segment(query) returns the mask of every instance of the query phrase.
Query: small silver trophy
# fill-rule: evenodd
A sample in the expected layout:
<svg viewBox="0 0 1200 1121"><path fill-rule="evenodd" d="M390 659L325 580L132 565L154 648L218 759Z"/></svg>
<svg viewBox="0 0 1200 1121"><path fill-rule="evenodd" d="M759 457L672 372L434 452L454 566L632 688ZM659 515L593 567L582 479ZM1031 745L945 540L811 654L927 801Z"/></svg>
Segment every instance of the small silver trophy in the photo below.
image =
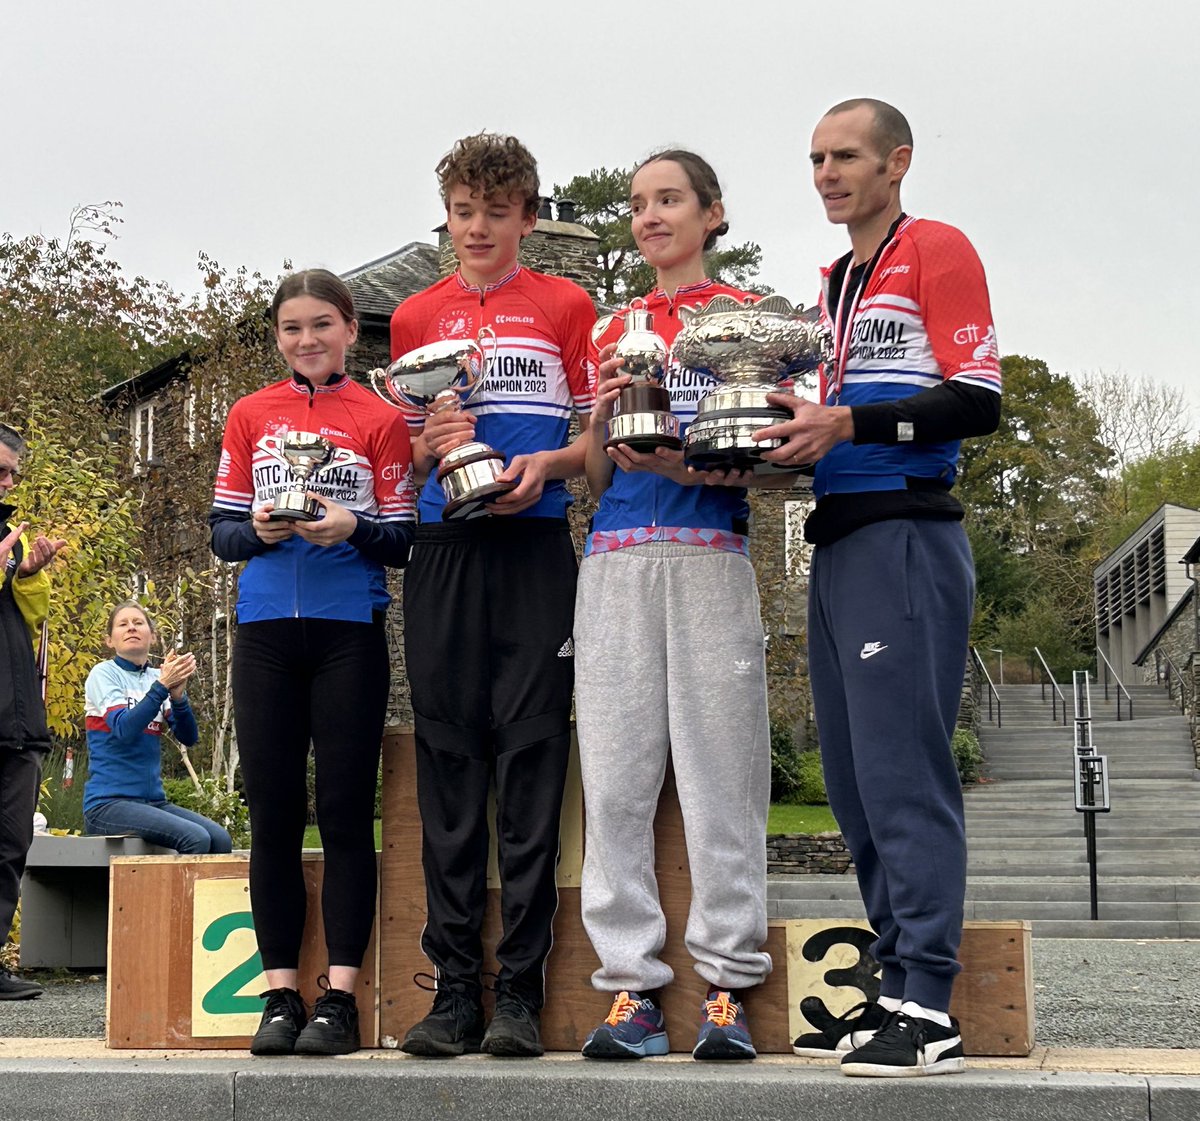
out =
<svg viewBox="0 0 1200 1121"><path fill-rule="evenodd" d="M668 366L669 352L667 345L653 330L653 315L646 309L644 300L634 299L623 317L624 331L616 345L614 356L625 360L618 373L631 375L632 382L620 391L616 411L609 424L605 448L624 444L639 452L651 452L660 447L680 449L679 420L672 412L669 392L664 386ZM617 316L608 316L598 321L593 331L593 339L598 342Z"/></svg>
<svg viewBox="0 0 1200 1121"><path fill-rule="evenodd" d="M770 295L758 302L741 302L722 293L701 308L680 308L680 318L684 325L674 341L671 352L678 363L706 375L721 383L701 400L696 418L687 430L684 445L685 460L699 468L771 471L781 469L761 459L763 452L782 446L783 438L758 443L751 438L755 431L791 418L791 411L768 404L766 394L780 391L780 384L789 378L805 389L825 353L825 332L782 295Z"/></svg>
<svg viewBox="0 0 1200 1121"><path fill-rule="evenodd" d="M322 508L320 504L305 493L310 479L331 462L337 451L336 445L322 435L301 431L287 431L281 438L279 452L288 465L291 475L297 484L295 488L282 491L275 498L274 509L269 515L270 520L315 521L320 517Z"/></svg>
<svg viewBox="0 0 1200 1121"><path fill-rule="evenodd" d="M404 354L385 369L372 370L369 376L374 391L385 401L411 413L415 411L430 416L448 409L458 410L479 394L488 379L489 361L484 345L491 348L490 363L494 364L499 345L493 328L484 326L475 339L453 339L437 341ZM440 460L436 476L446 498L442 520L456 520L485 515L484 505L493 498L516 488L516 482L499 482L496 477L504 470L504 455L482 442L472 440L447 452Z"/></svg>

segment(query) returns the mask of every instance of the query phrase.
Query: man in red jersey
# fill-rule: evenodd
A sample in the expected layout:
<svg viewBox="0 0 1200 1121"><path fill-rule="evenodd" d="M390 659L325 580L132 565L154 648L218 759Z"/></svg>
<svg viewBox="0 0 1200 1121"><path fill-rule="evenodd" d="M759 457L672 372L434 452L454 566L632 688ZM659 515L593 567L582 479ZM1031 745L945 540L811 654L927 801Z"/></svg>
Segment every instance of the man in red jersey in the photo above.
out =
<svg viewBox="0 0 1200 1121"><path fill-rule="evenodd" d="M879 996L828 1028L796 1039L797 1054L839 1056L845 1074L883 1077L949 1073L964 1069L958 1026L948 1013L962 925L966 854L961 788L950 745L959 709L974 591L974 570L959 503L951 494L961 439L995 431L1000 416L1000 367L985 277L975 249L957 228L903 214L899 191L912 157L912 130L899 110L871 98L837 104L817 124L810 149L815 181L830 222L846 225L853 249L824 272L822 314L835 346L821 378L821 404L776 394L770 399L793 410L794 418L759 435L787 437L787 443L764 457L782 463L815 463L816 508L805 524L806 539L814 545L808 611L810 675L830 803L851 849L882 972Z"/></svg>
<svg viewBox="0 0 1200 1121"><path fill-rule="evenodd" d="M539 1055L545 967L557 897L555 878L561 805L569 750L574 654L572 636L577 562L565 519L570 499L563 480L583 472L583 447L567 440L572 410L585 427L593 398L585 353L595 312L589 296L571 281L530 271L517 262L521 240L534 229L539 196L536 162L516 138L484 133L459 140L436 169L459 267L455 273L403 302L391 318L392 357L443 338L475 338L483 326L494 330L499 346L487 384L468 410L413 420L413 459L418 475L430 476L419 501L420 526L404 589L407 665L412 689L428 918L421 945L436 968L436 995L430 1014L408 1032L401 1049L417 1055L455 1055L481 1049L494 1055ZM441 522L445 498L435 477L437 463L449 450L475 438L506 454L505 480L518 486L488 505L490 517ZM497 952L500 968L495 1015L484 1033L480 976L488 846L487 795L494 773L503 929Z"/></svg>

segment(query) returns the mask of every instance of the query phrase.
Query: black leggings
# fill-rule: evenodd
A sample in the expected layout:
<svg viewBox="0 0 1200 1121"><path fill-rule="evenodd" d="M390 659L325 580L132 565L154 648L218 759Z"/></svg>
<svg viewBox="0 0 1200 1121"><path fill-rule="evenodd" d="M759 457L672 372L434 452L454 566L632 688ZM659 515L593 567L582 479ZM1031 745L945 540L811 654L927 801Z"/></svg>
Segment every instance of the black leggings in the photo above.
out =
<svg viewBox="0 0 1200 1121"><path fill-rule="evenodd" d="M242 769L251 821L250 893L258 944L265 970L297 968L306 914L306 895L300 856L306 819L306 767L310 740L315 756L317 814L325 856L322 910L329 964L360 968L374 921L377 879L374 834L374 799L389 682L389 663L382 618L373 624L317 619L279 619L239 625L233 659L234 709Z"/></svg>

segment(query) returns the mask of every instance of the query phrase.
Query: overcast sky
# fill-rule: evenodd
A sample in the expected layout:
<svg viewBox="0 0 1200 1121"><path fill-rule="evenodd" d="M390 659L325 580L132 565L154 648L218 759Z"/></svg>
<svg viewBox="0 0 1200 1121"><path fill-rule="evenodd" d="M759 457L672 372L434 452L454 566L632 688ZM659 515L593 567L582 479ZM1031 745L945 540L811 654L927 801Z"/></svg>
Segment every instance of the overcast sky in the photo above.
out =
<svg viewBox="0 0 1200 1121"><path fill-rule="evenodd" d="M829 105L851 96L876 96L900 106L913 124L916 155L902 195L907 212L958 224L976 244L987 270L1001 350L1043 358L1058 372L1123 370L1187 388L1200 421L1200 362L1192 336L1200 306L1200 110L1200 6L1188 2L1041 1L820 4L714 0L645 4L374 0L255 2L0 0L0 232L62 235L74 205L120 199L124 224L114 254L127 270L195 290L197 252L276 275L284 260L345 271L429 234L443 218L432 168L456 137L484 128L517 134L539 159L544 191L596 166L626 166L666 143L694 147L710 159L722 179L733 241L754 240L763 247L763 281L806 305L815 299L818 267L847 248L844 229L826 224L806 161L813 123Z"/></svg>

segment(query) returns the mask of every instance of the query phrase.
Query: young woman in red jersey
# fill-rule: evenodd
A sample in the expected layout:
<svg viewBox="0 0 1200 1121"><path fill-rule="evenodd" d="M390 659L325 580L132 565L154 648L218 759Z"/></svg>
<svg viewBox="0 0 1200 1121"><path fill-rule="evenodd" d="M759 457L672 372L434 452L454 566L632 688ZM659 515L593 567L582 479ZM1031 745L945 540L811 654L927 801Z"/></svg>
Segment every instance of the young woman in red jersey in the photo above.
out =
<svg viewBox="0 0 1200 1121"><path fill-rule="evenodd" d="M653 821L669 753L672 760L687 837L693 896L685 941L710 989L693 1055L698 1059L747 1059L755 1057L740 993L762 982L772 965L762 946L767 937L765 830L771 780L763 630L754 573L748 557L747 475L721 476L690 470L679 451L639 452L625 445L603 447L616 400L629 379L611 353L622 329L619 317L598 340L599 378L587 452L587 477L599 504L582 562L576 610L576 709L587 817L582 894L583 920L601 962L592 985L615 995L609 1016L587 1037L582 1054L595 1059L666 1054L669 1046L658 992L674 978L661 956L666 927L654 876ZM679 307L705 304L716 294L747 295L706 277L704 254L727 229L719 182L707 161L689 151L667 150L650 157L636 169L631 182L632 233L644 259L656 269L656 288L643 299L656 331L669 345L680 329ZM695 417L699 398L712 386L691 371L672 366L666 384L682 429Z"/></svg>
<svg viewBox="0 0 1200 1121"><path fill-rule="evenodd" d="M252 830L250 893L258 943L269 986L262 1022L250 1048L253 1054L346 1053L358 1049L360 1040L354 990L373 924L376 890L373 805L389 682L389 663L383 621L389 600L383 568L405 565L413 536L415 505L409 436L402 415L346 375L346 352L358 335L352 295L341 280L325 270L308 270L285 278L270 308L279 349L291 371L289 377L235 402L227 421L210 520L213 550L222 560L247 562L240 575L233 671L235 720ZM299 952L307 910L301 856L307 805L306 770L310 741L315 760L317 814L326 861L321 901L329 968L310 1020L298 987ZM271 519L278 493L295 487L282 451L287 431L311 432L335 445L332 461L308 479L307 490L321 507L318 521Z"/></svg>

